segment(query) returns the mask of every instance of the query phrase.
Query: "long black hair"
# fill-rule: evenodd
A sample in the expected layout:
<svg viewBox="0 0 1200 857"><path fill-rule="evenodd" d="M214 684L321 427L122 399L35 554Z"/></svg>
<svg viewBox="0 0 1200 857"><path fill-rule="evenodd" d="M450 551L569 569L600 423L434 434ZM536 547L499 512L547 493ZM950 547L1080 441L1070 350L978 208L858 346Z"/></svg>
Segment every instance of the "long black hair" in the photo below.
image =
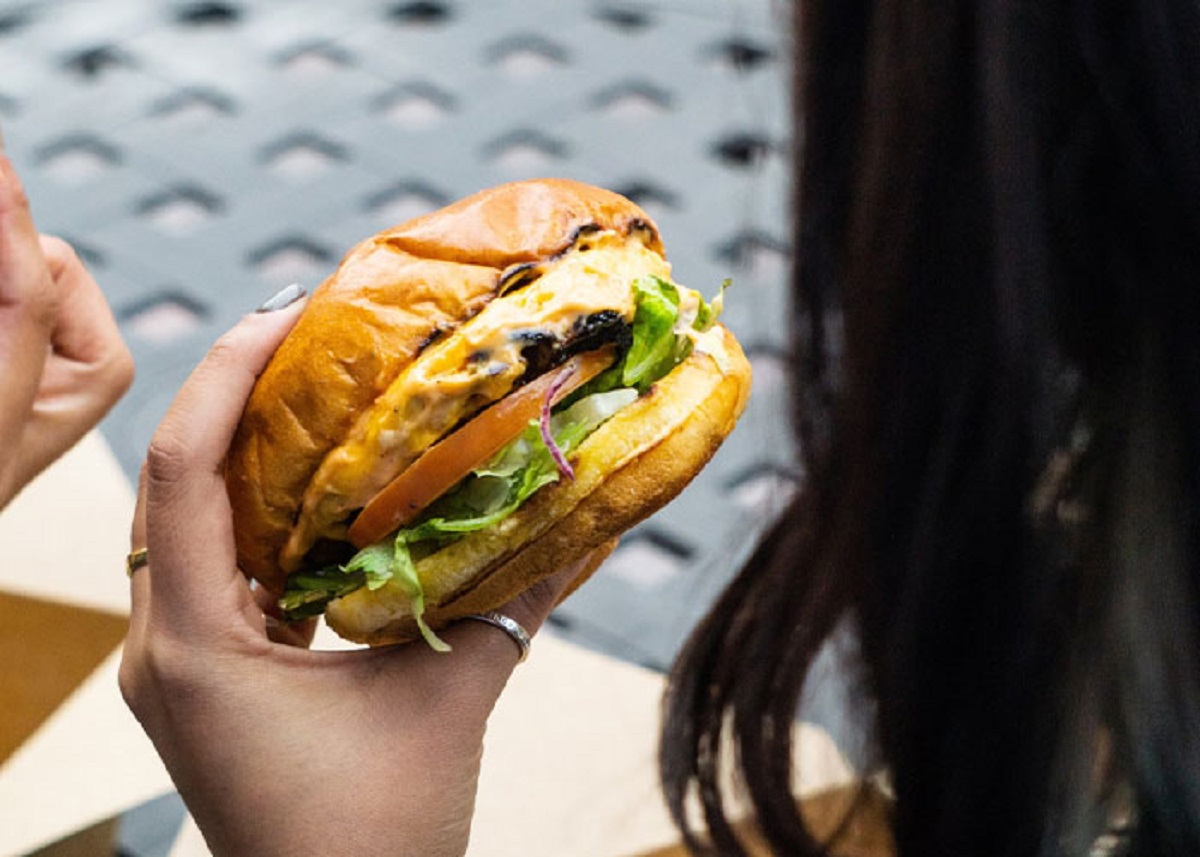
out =
<svg viewBox="0 0 1200 857"><path fill-rule="evenodd" d="M797 120L794 415L807 475L799 493L682 651L666 699L661 762L668 801L693 851L743 854L723 785L731 764L753 807L757 828L779 855L822 854L796 808L791 731L808 668L839 621L854 622L867 691L861 697L894 797L894 835L901 855L1086 854L1110 825L1136 819L1127 844L1134 854L1200 854L1200 4L1189 0L803 0L795 4Z"/></svg>

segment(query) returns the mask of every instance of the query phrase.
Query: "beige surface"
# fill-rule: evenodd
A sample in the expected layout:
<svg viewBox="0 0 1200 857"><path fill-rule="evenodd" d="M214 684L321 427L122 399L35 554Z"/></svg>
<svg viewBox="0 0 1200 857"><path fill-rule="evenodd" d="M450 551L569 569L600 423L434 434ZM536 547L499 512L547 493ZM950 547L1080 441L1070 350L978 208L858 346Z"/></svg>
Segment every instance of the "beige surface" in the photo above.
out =
<svg viewBox="0 0 1200 857"><path fill-rule="evenodd" d="M0 836L0 855L15 857L170 791L171 783L146 737L125 707L116 688L118 658L115 652L88 680L0 770L0 806L4 807L4 821Z"/></svg>
<svg viewBox="0 0 1200 857"><path fill-rule="evenodd" d="M70 836L32 854L28 857L96 857L110 854L116 844L119 820L114 818L105 820L91 827Z"/></svg>
<svg viewBox="0 0 1200 857"><path fill-rule="evenodd" d="M150 744L120 698L116 682L118 657L111 636L97 642L96 662L101 663L0 767L0 806L4 806L0 837L0 856L9 857L26 853L170 790L170 782ZM100 435L87 436L69 455L27 488L0 516L0 551L7 557L27 557L30 561L0 563L0 590L60 604L63 608L84 607L124 616L128 610L128 586L123 568L134 498L132 490ZM46 646L56 646L56 629L47 627Z"/></svg>
<svg viewBox="0 0 1200 857"><path fill-rule="evenodd" d="M658 794L654 768L657 715L662 686L661 677L543 634L536 639L529 659L515 673L490 720L469 857L568 857L622 857L669 839L672 829ZM182 832L170 857L204 857L208 852L191 823ZM338 645L325 635L317 645Z"/></svg>
<svg viewBox="0 0 1200 857"><path fill-rule="evenodd" d="M95 432L85 437L74 449L25 489L0 515L0 545L6 558L23 557L27 560L0 562L0 589L123 614L128 612L128 583L122 572L135 494L102 437Z"/></svg>
<svg viewBox="0 0 1200 857"><path fill-rule="evenodd" d="M536 640L529 660L516 671L493 716L488 733L469 857L629 857L677 838L661 800L656 773L656 744L663 679L658 674L593 653L543 633ZM805 794L852 778L848 765L823 732L802 725L798 789ZM205 857L208 853L198 832L189 823L181 833L170 857Z"/></svg>
<svg viewBox="0 0 1200 857"><path fill-rule="evenodd" d="M489 723L470 857L506 857L510 855L623 855L660 840L671 827L659 794L654 771L661 678L649 672L582 649L546 634L539 638L529 660L516 671Z"/></svg>
<svg viewBox="0 0 1200 857"><path fill-rule="evenodd" d="M490 723L469 857L625 857L677 838L662 800L657 773L657 748L663 676L546 636L536 640L537 654L516 672ZM803 794L852 777L849 767L823 732L802 725L801 742L803 757L797 787Z"/></svg>
<svg viewBox="0 0 1200 857"><path fill-rule="evenodd" d="M125 616L42 599L36 599L0 590L0 698L3 702L3 714L0 718L0 765L26 741L124 639L128 622ZM53 639L47 639L50 628Z"/></svg>
<svg viewBox="0 0 1200 857"><path fill-rule="evenodd" d="M654 765L662 678L654 673L589 652L545 634L537 639L530 660L517 670L494 715L488 736L470 857L573 857L625 857L674 839L659 793ZM170 790L170 783L150 744L122 702L115 682L120 653L114 651L0 768L0 857L19 856ZM103 440L93 434L0 515L0 549L8 556L36 557L38 562L0 565L0 590L117 613L127 613L127 585L123 565L133 493ZM802 791L849 777L848 767L822 733L805 730ZM189 823L181 833L171 857L202 857L207 853L198 832Z"/></svg>

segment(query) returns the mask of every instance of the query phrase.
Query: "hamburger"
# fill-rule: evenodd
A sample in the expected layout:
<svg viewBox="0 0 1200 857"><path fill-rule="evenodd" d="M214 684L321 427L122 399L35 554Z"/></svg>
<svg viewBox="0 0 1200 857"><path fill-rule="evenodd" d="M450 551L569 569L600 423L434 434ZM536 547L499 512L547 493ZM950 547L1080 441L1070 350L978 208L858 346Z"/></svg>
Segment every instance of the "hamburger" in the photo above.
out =
<svg viewBox="0 0 1200 857"><path fill-rule="evenodd" d="M230 448L225 475L233 511L239 567L277 597L284 619L300 620L324 613L330 627L347 639L376 646L420 637L443 649L437 630L463 615L494 609L547 575L600 550L675 497L708 461L739 418L749 394L750 367L735 338L718 322L723 288L712 301L672 281L658 229L644 211L619 194L564 179L503 184L368 238L352 249L314 295L256 383Z"/></svg>

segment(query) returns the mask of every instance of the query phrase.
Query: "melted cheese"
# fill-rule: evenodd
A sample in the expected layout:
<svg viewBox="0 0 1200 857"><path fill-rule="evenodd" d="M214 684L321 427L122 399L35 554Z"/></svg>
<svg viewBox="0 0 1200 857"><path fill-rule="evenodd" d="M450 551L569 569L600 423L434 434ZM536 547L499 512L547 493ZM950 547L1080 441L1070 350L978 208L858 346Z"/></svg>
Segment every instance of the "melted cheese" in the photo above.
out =
<svg viewBox="0 0 1200 857"><path fill-rule="evenodd" d="M293 571L318 538L344 538L348 514L363 506L426 449L457 424L507 394L526 371L521 351L529 345L529 335L548 335L564 340L579 320L602 311L614 311L631 323L635 308L632 281L648 274L670 279L670 266L635 237L624 238L613 232L588 233L586 250L574 249L546 265L543 275L526 287L495 299L447 338L427 348L358 419L344 442L326 454L303 498L301 514L280 559L285 570Z"/></svg>

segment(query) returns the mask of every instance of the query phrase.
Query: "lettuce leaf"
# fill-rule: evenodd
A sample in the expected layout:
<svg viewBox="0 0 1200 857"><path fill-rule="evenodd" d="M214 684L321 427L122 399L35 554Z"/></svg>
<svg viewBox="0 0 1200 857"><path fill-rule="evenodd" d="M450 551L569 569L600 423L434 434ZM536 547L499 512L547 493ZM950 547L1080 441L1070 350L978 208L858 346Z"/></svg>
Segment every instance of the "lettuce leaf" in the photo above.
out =
<svg viewBox="0 0 1200 857"><path fill-rule="evenodd" d="M642 395L691 353L693 343L688 330L703 332L715 324L723 307L723 295L730 282L726 280L712 302L705 302L697 293L655 276L637 278L633 283L636 305L632 329L632 343L623 360L598 376L570 397L568 402L599 392L623 387L634 388ZM685 303L694 308L694 318L690 308L685 316L683 309ZM686 303L682 296L685 291L688 297Z"/></svg>
<svg viewBox="0 0 1200 857"><path fill-rule="evenodd" d="M680 294L673 284L656 277L643 277L633 282L636 298L636 305L631 346L625 357L621 372L622 386L635 388L644 393L655 380L670 371L677 346L674 330L679 313Z"/></svg>
<svg viewBox="0 0 1200 857"><path fill-rule="evenodd" d="M390 578L400 585L409 599L414 620L423 639L434 650L440 652L449 652L451 647L440 638L424 621L425 603L423 588L402 530L395 538L391 547L391 560L386 568L390 573ZM368 575L368 586L373 589L378 588L388 581L382 577L373 585ZM359 556L377 546L371 546L360 552ZM354 565L357 555L349 565Z"/></svg>
<svg viewBox="0 0 1200 857"><path fill-rule="evenodd" d="M362 549L344 566L346 575L361 574L368 589L376 591L392 579L401 587L411 603L412 614L421 635L430 647L437 651L449 651L449 647L424 621L425 602L423 589L410 553L402 535L398 534L394 540L380 542Z"/></svg>
<svg viewBox="0 0 1200 857"><path fill-rule="evenodd" d="M295 573L288 578L284 595L279 599L278 604L286 621L293 622L315 617L322 614L329 602L355 591L367 583L363 572L349 573L343 566L328 565L314 570Z"/></svg>

